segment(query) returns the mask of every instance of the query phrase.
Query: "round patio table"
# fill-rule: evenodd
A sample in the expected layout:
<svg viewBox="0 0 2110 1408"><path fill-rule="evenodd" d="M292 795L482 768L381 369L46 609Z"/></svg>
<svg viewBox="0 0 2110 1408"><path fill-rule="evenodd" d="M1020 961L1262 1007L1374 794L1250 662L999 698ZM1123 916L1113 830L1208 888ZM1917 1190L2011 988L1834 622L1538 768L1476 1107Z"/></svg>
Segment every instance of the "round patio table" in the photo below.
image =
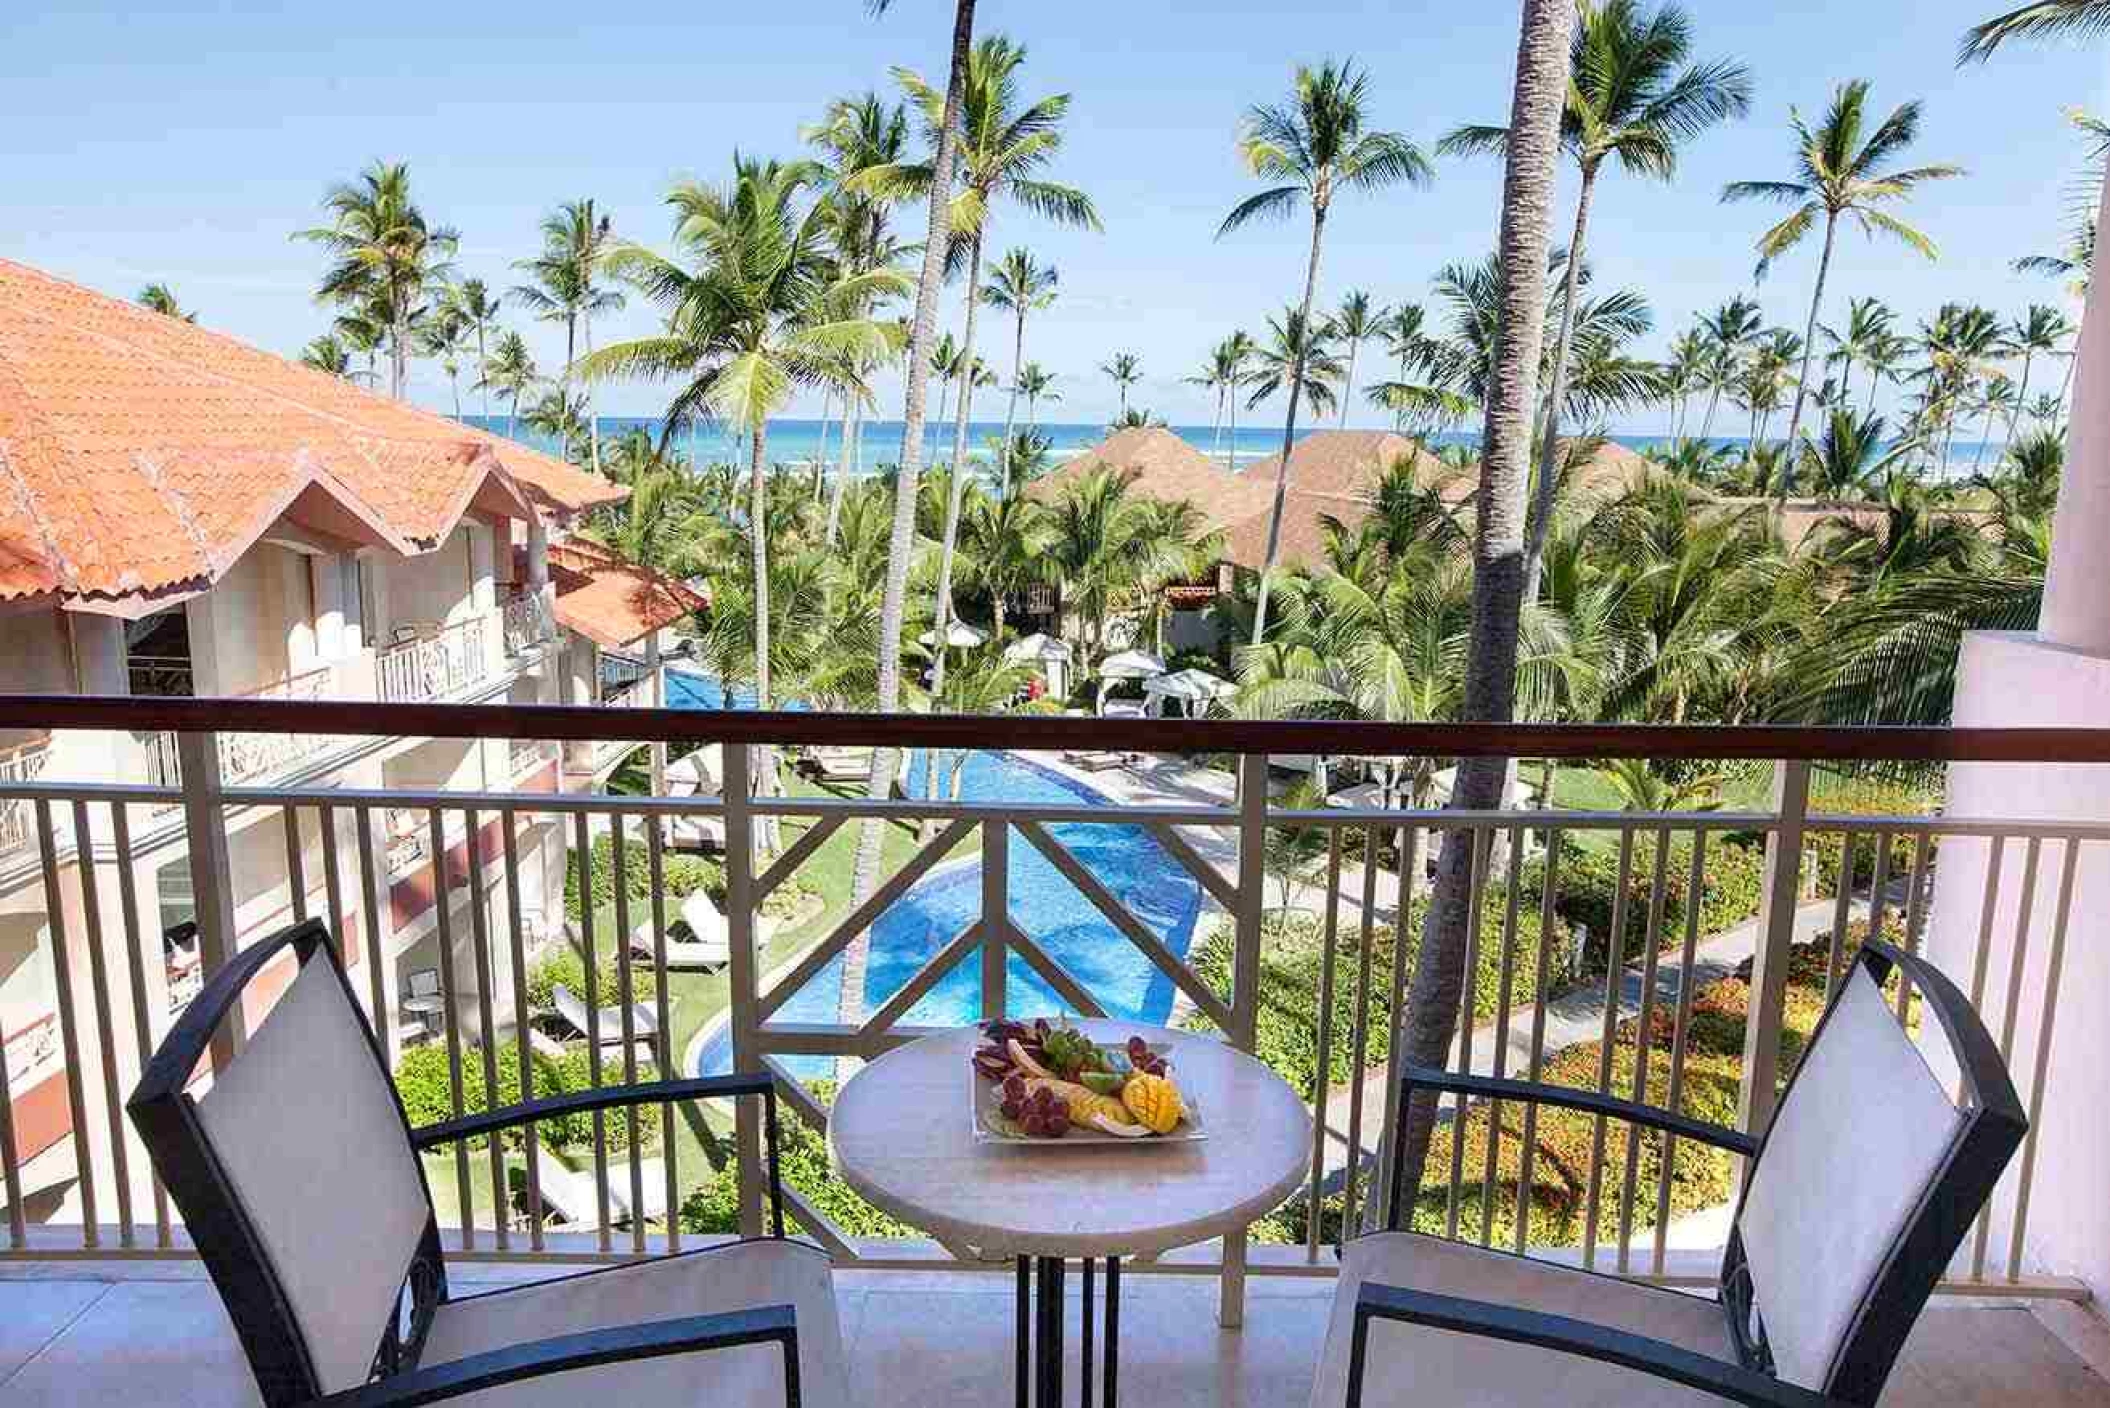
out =
<svg viewBox="0 0 2110 1408"><path fill-rule="evenodd" d="M1147 1257L1243 1229L1298 1188L1309 1166L1312 1116L1292 1088L1261 1062L1210 1037L1122 1022L1087 1019L1077 1024L1102 1043L1119 1044L1135 1033L1166 1047L1173 1077L1197 1108L1204 1139L1189 1141L994 1143L976 1140L971 1055L982 1036L974 1027L919 1038L869 1063L843 1086L829 1115L832 1162L846 1183L874 1206L929 1232L956 1255L975 1260L1016 1259L1017 1403L1026 1408L1031 1380L1040 1408L1060 1408L1064 1367L1062 1298L1066 1258L1082 1259L1081 1405L1092 1404L1095 1264L1105 1260L1104 1406L1117 1403L1120 1258Z"/></svg>

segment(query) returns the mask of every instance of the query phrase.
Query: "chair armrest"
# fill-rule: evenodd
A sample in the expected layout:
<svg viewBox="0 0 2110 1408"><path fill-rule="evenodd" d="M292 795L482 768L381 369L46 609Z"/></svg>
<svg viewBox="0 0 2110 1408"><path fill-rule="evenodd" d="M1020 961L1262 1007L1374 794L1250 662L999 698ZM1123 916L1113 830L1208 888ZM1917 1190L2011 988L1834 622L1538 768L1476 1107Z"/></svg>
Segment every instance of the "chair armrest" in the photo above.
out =
<svg viewBox="0 0 2110 1408"><path fill-rule="evenodd" d="M1659 1340L1563 1316L1523 1310L1505 1305L1367 1282L1361 1288L1356 1302L1347 1385L1347 1408L1361 1408L1371 1321L1383 1319L1540 1348L1627 1368L1754 1408L1849 1408L1842 1401L1737 1364L1726 1362Z"/></svg>
<svg viewBox="0 0 2110 1408"><path fill-rule="evenodd" d="M1401 1072L1402 1095L1423 1088L1536 1104L1550 1104L1633 1123L1696 1140L1748 1158L1756 1153L1758 1141L1740 1131L1587 1090L1531 1082L1454 1073L1410 1065Z"/></svg>
<svg viewBox="0 0 2110 1408"><path fill-rule="evenodd" d="M793 1306L786 1304L735 1312L626 1325L533 1341L398 1375L314 1400L316 1408L412 1408L543 1376L617 1363L768 1343L782 1346L786 1408L797 1408L800 1401L797 1333Z"/></svg>
<svg viewBox="0 0 2110 1408"><path fill-rule="evenodd" d="M774 1080L765 1074L735 1074L608 1086L527 1101L413 1129L410 1142L418 1152L538 1121L598 1110L682 1100L758 1096L764 1100L765 1142L775 1236L784 1237L784 1201L782 1193L777 1094Z"/></svg>

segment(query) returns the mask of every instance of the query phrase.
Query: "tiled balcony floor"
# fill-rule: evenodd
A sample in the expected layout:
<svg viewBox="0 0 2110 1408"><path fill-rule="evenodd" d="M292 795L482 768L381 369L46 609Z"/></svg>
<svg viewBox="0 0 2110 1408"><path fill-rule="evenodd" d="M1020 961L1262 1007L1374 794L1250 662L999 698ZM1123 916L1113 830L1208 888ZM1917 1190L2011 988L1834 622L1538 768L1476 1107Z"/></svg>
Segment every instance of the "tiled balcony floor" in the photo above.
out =
<svg viewBox="0 0 2110 1408"><path fill-rule="evenodd" d="M138 1403L162 1408L255 1404L255 1391L216 1296L195 1265L131 1263L120 1268L78 1264L0 1267L0 1405ZM1265 1278L1251 1284L1246 1328L1226 1333L1214 1324L1214 1282L1195 1278L1138 1275L1124 1284L1122 1339L1124 1400L1156 1408L1213 1405L1229 1408L1296 1408L1304 1403L1324 1329L1331 1283ZM1012 1303L1007 1279L996 1276L865 1272L838 1278L844 1329L863 1408L990 1408L1010 1401ZM1928 1312L1891 1383L1884 1405L2029 1405L2033 1408L2110 1408L2110 1326L2073 1306L1943 1302ZM457 1265L449 1274L462 1283L518 1281L520 1272Z"/></svg>

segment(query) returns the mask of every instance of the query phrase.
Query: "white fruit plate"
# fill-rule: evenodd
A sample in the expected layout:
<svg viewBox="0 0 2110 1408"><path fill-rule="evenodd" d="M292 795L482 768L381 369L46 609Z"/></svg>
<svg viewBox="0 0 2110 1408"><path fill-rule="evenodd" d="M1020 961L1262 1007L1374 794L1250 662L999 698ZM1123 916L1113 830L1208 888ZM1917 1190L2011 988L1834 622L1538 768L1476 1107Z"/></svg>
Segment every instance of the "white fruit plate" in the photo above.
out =
<svg viewBox="0 0 2110 1408"><path fill-rule="evenodd" d="M1136 1139L1107 1133L1091 1125L1074 1125L1061 1139L1030 1135L1002 1113L1003 1094L1001 1084L983 1079L970 1064L967 1072L971 1086L970 1099L974 1143L1046 1149L1107 1146L1140 1147L1197 1142L1207 1137L1201 1113L1192 1095L1183 1090L1184 1115L1180 1124L1168 1135L1148 1134ZM1162 1057L1170 1047L1158 1043L1150 1049ZM1122 1048L1102 1045L1102 1051L1115 1052Z"/></svg>

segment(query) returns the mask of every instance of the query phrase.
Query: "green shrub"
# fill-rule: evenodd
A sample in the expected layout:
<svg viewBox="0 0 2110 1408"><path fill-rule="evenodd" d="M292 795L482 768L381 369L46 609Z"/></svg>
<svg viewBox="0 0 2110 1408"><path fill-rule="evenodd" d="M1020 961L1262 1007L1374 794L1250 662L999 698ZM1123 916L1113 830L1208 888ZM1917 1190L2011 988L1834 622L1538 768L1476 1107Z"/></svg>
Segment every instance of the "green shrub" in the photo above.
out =
<svg viewBox="0 0 2110 1408"><path fill-rule="evenodd" d="M444 1043L434 1042L403 1051L394 1080L410 1123L415 1128L455 1118L448 1053ZM531 1056L536 1098L593 1089L588 1053L580 1047L567 1050L561 1058ZM470 1044L462 1047L462 1114L477 1114L493 1108L480 1045ZM544 1144L559 1150L592 1145L594 1115L581 1113L537 1122L537 1130ZM524 1098L517 1048L507 1044L493 1053L497 1079L497 1107L519 1103ZM605 1115L607 1146L612 1151L629 1149L628 1121L618 1109ZM659 1123L656 1114L639 1120L640 1148L650 1148L658 1141ZM624 1074L620 1057L603 1060L602 1085L621 1083ZM526 1129L516 1128L500 1132L501 1147L516 1151L525 1147ZM649 1062L639 1063L638 1081L656 1080L656 1068ZM487 1137L466 1141L473 1150L487 1147Z"/></svg>
<svg viewBox="0 0 2110 1408"><path fill-rule="evenodd" d="M925 1234L870 1205L844 1184L833 1172L824 1138L780 1105L780 1168L784 1185L797 1191L841 1232L852 1237L916 1238ZM684 1199L678 1216L684 1233L727 1236L739 1232L737 1168L731 1137L705 1132L706 1152L716 1170L707 1181ZM815 1082L811 1091L824 1105L831 1104L836 1089L830 1082ZM795 1213L787 1209L787 1230L796 1235L804 1230Z"/></svg>
<svg viewBox="0 0 2110 1408"><path fill-rule="evenodd" d="M1589 931L1584 966L1591 972L1605 972L1619 884L1618 853L1589 851L1564 842L1556 879L1556 907L1567 921ZM1702 939L1757 917L1764 892L1764 849L1734 836L1710 834L1703 859L1698 932ZM1622 965L1640 956L1646 944L1658 854L1656 836L1644 832L1635 836L1628 875L1624 928L1620 950ZM1693 846L1691 834L1676 834L1669 843L1665 865L1663 914L1658 935L1659 948L1682 945L1687 920Z"/></svg>
<svg viewBox="0 0 2110 1408"><path fill-rule="evenodd" d="M722 902L725 889L722 865L711 858L662 852L661 874L671 923L673 904L699 889L706 890ZM624 864L626 897L633 902L632 923L646 917L647 911L635 909L635 901L649 904L652 894L651 871L647 842L641 837L626 837ZM594 839L591 848L592 896L597 909L611 904L616 896L612 836L605 832ZM566 914L575 924L584 918L578 868L575 854L566 868L565 895Z"/></svg>
<svg viewBox="0 0 2110 1408"><path fill-rule="evenodd" d="M1309 1099L1318 1055L1317 1000L1324 960L1323 930L1314 915L1271 916L1263 932L1257 1054ZM1351 1079L1354 1072L1354 1028L1361 933L1359 922L1344 912L1335 937L1335 976L1327 1080L1333 1086ZM1366 1055L1370 1065L1382 1064L1388 1052L1393 1024L1389 991L1396 937L1391 925L1372 925ZM1502 954L1507 892L1491 888L1482 907L1475 987L1475 1012L1483 1019L1497 1014L1502 990ZM1538 915L1530 905L1519 905L1509 991L1513 1012L1527 1009L1537 995ZM1227 993L1235 944L1231 926L1221 923L1189 957L1198 975L1216 991ZM1571 979L1566 966L1574 944L1566 925L1557 919L1548 946L1547 992L1556 992ZM1427 901L1417 900L1411 915L1407 960L1411 972ZM1198 1029L1209 1025L1198 1013L1187 1024Z"/></svg>
<svg viewBox="0 0 2110 1408"><path fill-rule="evenodd" d="M1921 817L1939 811L1939 798L1909 785L1874 779L1839 781L1812 790L1811 811L1835 815ZM1814 879L1816 895L1827 898L1838 893L1843 845L1839 830L1810 833L1805 842L1804 875ZM1864 833L1855 835L1852 845L1852 887L1862 890L1873 883L1880 838ZM1895 836L1890 845L1889 877L1895 882L1912 874L1921 839ZM1927 845L1936 846L1934 838L1927 838Z"/></svg>
<svg viewBox="0 0 2110 1408"><path fill-rule="evenodd" d="M559 942L531 965L525 978L530 1012L547 1012L554 1006L553 989L561 984L577 995L583 1004L589 999L582 954L569 942ZM613 952L613 936L597 936L601 950L596 969L596 996L601 1006L613 1005L619 1000L621 976L619 957ZM650 961L635 959L630 967L633 1001L646 1001L656 993L656 970Z"/></svg>

